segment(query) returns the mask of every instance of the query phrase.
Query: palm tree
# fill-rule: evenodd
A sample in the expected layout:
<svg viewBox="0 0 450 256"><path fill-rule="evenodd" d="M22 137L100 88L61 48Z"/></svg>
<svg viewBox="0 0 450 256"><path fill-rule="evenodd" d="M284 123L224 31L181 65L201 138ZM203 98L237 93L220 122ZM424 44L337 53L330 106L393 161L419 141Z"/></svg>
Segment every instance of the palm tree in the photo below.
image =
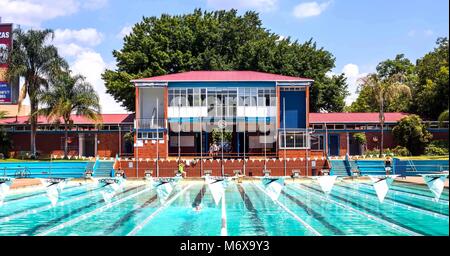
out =
<svg viewBox="0 0 450 256"><path fill-rule="evenodd" d="M38 110L39 102L39 96L44 90L48 88L48 80L54 73L59 71L63 68L67 68L67 63L58 54L56 47L48 44L49 40L53 39L54 35L53 31L48 29L42 30L29 30L25 32L19 28L14 30L13 34L14 40L14 47L9 58L9 67L7 73L8 80L13 81L20 77L24 77L24 84L19 95L18 110L20 111L23 101L28 94L30 101L30 115L29 120L31 127L31 136L30 149L32 158L36 158L36 135L37 115L32 114Z"/></svg>
<svg viewBox="0 0 450 256"><path fill-rule="evenodd" d="M85 117L98 123L102 120L100 115L101 109L99 101L99 97L91 84L85 81L84 77L80 75L71 76L70 72L60 72L59 74L50 79L51 85L52 85L48 91L43 93L40 97L40 101L44 105L40 110L35 113L38 115L45 115L51 121L55 123L60 123L61 118L64 123L65 138L64 147L64 158L67 158L68 150L68 131L71 127L73 123L70 115L74 114Z"/></svg>
<svg viewBox="0 0 450 256"><path fill-rule="evenodd" d="M401 96L405 96L405 100L411 99L411 90L409 86L403 83L403 74L396 74L384 79L380 78L378 74L370 74L360 79L361 87L369 87L376 101L379 106L379 118L381 130L380 149L380 157L383 153L384 135L384 120L385 122L384 107L386 102L390 102L395 99L397 99Z"/></svg>

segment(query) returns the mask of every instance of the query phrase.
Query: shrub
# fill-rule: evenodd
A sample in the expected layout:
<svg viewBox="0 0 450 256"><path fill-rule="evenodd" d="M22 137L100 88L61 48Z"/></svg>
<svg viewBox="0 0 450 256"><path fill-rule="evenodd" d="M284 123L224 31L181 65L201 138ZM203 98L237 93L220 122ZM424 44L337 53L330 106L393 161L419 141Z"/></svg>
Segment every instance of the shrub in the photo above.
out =
<svg viewBox="0 0 450 256"><path fill-rule="evenodd" d="M410 151L405 147L401 146L397 146L391 151L397 156L408 156L410 155Z"/></svg>
<svg viewBox="0 0 450 256"><path fill-rule="evenodd" d="M449 154L449 150L448 149L444 147L441 147L431 144L425 148L425 154L431 156L436 156L447 155Z"/></svg>
<svg viewBox="0 0 450 256"><path fill-rule="evenodd" d="M416 115L410 115L401 119L393 129L392 132L397 143L401 146L405 147L414 155L418 155L422 154L430 142L432 138L432 134L427 130L420 117Z"/></svg>

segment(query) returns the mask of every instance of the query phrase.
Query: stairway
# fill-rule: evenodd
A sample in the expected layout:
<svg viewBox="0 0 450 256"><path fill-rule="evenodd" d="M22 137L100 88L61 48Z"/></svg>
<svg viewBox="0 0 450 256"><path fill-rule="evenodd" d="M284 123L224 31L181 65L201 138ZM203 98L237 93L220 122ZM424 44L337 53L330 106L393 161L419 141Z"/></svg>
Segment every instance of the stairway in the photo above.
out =
<svg viewBox="0 0 450 256"><path fill-rule="evenodd" d="M93 176L96 177L110 177L111 175L111 170L113 169L114 161L105 161L97 160L93 168Z"/></svg>
<svg viewBox="0 0 450 256"><path fill-rule="evenodd" d="M345 165L345 160L331 160L331 175L344 176L349 176Z"/></svg>

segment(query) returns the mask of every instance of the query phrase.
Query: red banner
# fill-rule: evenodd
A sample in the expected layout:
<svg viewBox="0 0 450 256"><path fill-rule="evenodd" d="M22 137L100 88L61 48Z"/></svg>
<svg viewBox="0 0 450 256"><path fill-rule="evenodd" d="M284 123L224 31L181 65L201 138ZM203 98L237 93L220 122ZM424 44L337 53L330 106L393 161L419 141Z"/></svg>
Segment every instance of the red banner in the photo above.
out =
<svg viewBox="0 0 450 256"><path fill-rule="evenodd" d="M8 55L12 48L12 24L0 24L0 68L7 68L7 65ZM0 78L0 81L4 81L4 79Z"/></svg>

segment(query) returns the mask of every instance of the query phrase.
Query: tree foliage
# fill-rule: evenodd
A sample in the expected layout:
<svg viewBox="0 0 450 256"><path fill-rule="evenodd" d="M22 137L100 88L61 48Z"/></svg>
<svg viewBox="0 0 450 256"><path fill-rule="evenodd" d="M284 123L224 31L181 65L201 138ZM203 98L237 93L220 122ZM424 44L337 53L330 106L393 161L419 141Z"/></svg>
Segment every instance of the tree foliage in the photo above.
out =
<svg viewBox="0 0 450 256"><path fill-rule="evenodd" d="M32 114L38 110L39 100L39 96L49 87L49 78L51 77L62 69L66 69L68 66L65 60L59 56L56 47L47 43L53 38L53 31L48 29L42 30L32 30L23 31L19 28L14 30L14 47L9 57L9 67L7 73L8 80L13 81L20 77L24 77L25 81L19 96L19 109L27 94L29 97L30 103L31 145L32 158L36 153L36 145L35 141L36 133L37 116Z"/></svg>
<svg viewBox="0 0 450 256"><path fill-rule="evenodd" d="M114 50L113 54L117 62L117 70L106 70L102 75L108 92L119 102L130 111L134 111L135 90L130 80L137 78L147 77L196 70L252 70L294 76L313 78L315 81L310 93L311 111L322 109L330 111L341 111L344 105L344 100L346 93L346 81L340 76L329 78L324 75L334 67L335 59L331 53L317 46L315 42L311 39L303 43L282 37L264 28L257 13L250 11L241 16L237 15L237 10L208 12L196 9L193 13L173 16L165 14L160 17L144 17L142 21L134 25L132 33L124 38L124 44L121 50Z"/></svg>
<svg viewBox="0 0 450 256"><path fill-rule="evenodd" d="M438 38L436 44L436 48L418 60L415 65L402 54L397 55L394 60L388 59L378 64L376 70L376 75L382 80L388 81L394 77L401 77L400 82L410 88L411 98L406 95L399 94L387 101L385 107L385 112L407 112L417 114L424 118L429 119L436 120L441 113L449 108L449 75L448 52L449 48L448 43L448 38ZM351 112L372 112L379 111L379 106L372 90L363 84L359 88L359 93L358 97L347 110Z"/></svg>
<svg viewBox="0 0 450 256"><path fill-rule="evenodd" d="M386 88L389 87L384 104L384 112L408 112L410 108L411 102L412 87L417 79L414 73L414 66L409 59L405 58L403 54L399 54L393 60L389 59L379 63L374 74L377 78ZM359 94L357 99L353 102L349 108L350 112L380 112L380 105L379 92L372 86L366 86L367 78L362 78L358 90Z"/></svg>
<svg viewBox="0 0 450 256"><path fill-rule="evenodd" d="M67 143L68 139L68 129L72 127L73 121L70 115L75 114L79 116L83 116L87 118L98 122L102 120L100 115L101 109L99 101L99 97L92 85L85 81L85 78L79 75L72 76L69 72L61 72L50 79L50 81L52 86L46 91L41 94L39 100L44 106L34 113L37 115L43 114L52 122L59 124L61 119L63 120L65 132L65 136L64 157L67 158L68 151L68 147Z"/></svg>
<svg viewBox="0 0 450 256"><path fill-rule="evenodd" d="M433 137L431 133L427 131L426 127L422 122L421 118L417 115L410 115L401 119L393 129L392 131L394 136L395 141L400 145L406 147L410 151L412 155L418 155L423 154L425 149L431 141L432 137Z"/></svg>
<svg viewBox="0 0 450 256"><path fill-rule="evenodd" d="M449 59L448 50L449 52L448 38L439 38L436 43L437 47L432 52L428 53L422 58L417 61L417 66L418 84L415 93L415 100L412 111L426 118L436 120L440 113L441 113L449 108L449 68L448 57Z"/></svg>

